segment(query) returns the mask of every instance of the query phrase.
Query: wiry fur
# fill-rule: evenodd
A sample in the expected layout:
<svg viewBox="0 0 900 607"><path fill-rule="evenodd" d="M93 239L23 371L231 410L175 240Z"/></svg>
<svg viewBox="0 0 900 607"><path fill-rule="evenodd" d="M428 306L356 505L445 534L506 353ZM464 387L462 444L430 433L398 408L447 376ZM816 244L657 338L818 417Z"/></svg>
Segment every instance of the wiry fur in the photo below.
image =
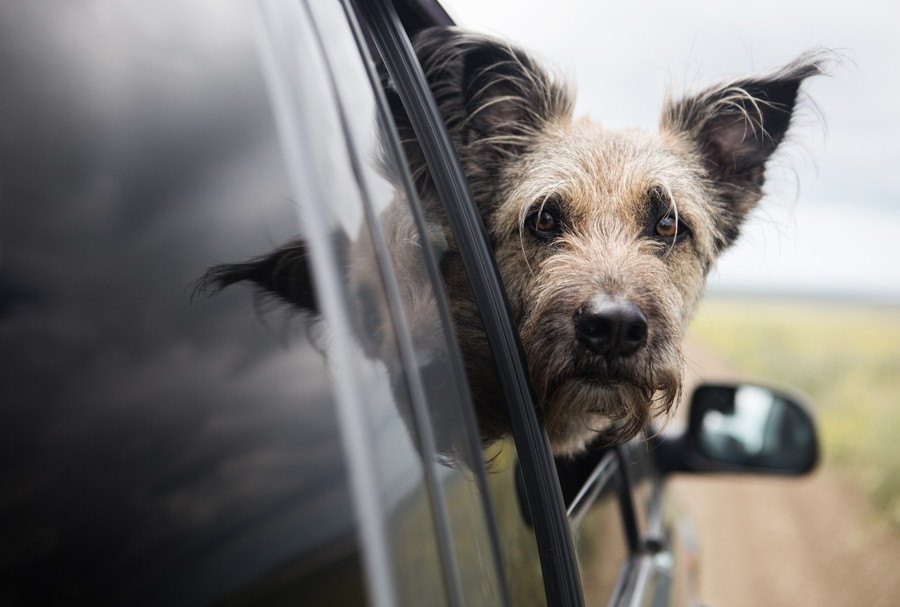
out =
<svg viewBox="0 0 900 607"><path fill-rule="evenodd" d="M489 234L521 339L544 423L556 453L576 453L600 431L621 441L645 429L653 414L669 411L678 400L682 381L681 337L704 291L705 280L717 256L737 238L742 221L762 196L766 161L785 137L802 80L821 71L824 54L808 54L777 71L724 83L664 104L659 131L611 130L586 118L573 118L573 91L523 51L502 41L452 28L435 28L419 33L413 44L467 176L471 192ZM443 235L449 248L440 262L479 417L482 435L489 442L508 431L506 408L493 370L492 356L471 297L456 243L449 231ZM634 305L647 320L646 343L625 357L597 353L577 338L576 320L597 300ZM392 83L385 77L384 86L425 213L438 213L440 207L424 158ZM259 277L255 267L239 264L213 270L211 276L221 285L249 279L270 290L283 283L279 277ZM560 227L551 238L536 237L528 221L540 210L551 210ZM414 230L405 230L402 238L388 241L401 259L420 245ZM411 301L422 291L414 284L404 291L404 305L423 312L434 307ZM435 322L412 313L411 332L426 335ZM657 223L667 215L675 220L675 238L660 236ZM351 279L362 284L372 272L355 272L351 263ZM268 260L250 262L260 267L285 268ZM296 257L297 244L282 249ZM293 285L287 299L300 300Z"/></svg>

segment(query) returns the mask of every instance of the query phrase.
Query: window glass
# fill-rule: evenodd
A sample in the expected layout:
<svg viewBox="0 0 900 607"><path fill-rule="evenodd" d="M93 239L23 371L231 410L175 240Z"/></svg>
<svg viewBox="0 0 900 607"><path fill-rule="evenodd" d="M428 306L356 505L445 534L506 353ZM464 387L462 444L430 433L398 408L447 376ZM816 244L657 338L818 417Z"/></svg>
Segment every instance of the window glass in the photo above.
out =
<svg viewBox="0 0 900 607"><path fill-rule="evenodd" d="M273 90L288 150L294 150L293 178L297 188L298 205L306 230L259 253L274 260L264 268L264 287L284 291L289 298L314 286L324 334L324 346L330 363L344 431L344 448L353 473L356 511L362 527L366 573L376 601L402 605L419 605L424 595L435 605L447 605L447 582L428 477L431 454L422 450L394 316L385 282L384 268L374 243L375 229L366 208L376 196L392 193L387 184L372 192L370 174L377 166L379 149L370 145L377 132L376 114L370 87L340 6L333 2L291 3L270 2L263 4L266 52L271 60ZM293 256L290 242L298 242L307 248L307 255ZM303 281L304 272L312 276L312 283ZM301 309L305 301L293 301Z"/></svg>
<svg viewBox="0 0 900 607"><path fill-rule="evenodd" d="M430 604L440 605L454 592L463 604L501 605L504 594L484 484L478 437L468 402L464 377L449 348L453 335L447 322L443 288L427 269L425 252L447 250L442 230L416 217L406 185L409 178L385 116L379 116L373 82L361 58L341 5L327 0L303 3L312 21L302 34L317 47L303 52L302 56L319 55L326 74L320 88L335 95L331 103L317 111L308 106L313 95L306 86L302 95L302 119L309 123L305 141L317 144L301 182L318 181L319 190L308 193L320 199L307 207L311 213L324 213L330 247L339 259L337 285L348 308L349 332L356 345L355 362L363 372L354 378L366 400L360 410L376 456L369 463L376 477L378 510L384 513L389 556L384 565L394 580L392 593L400 604L419 605L426 596ZM294 32L283 40L296 40Z"/></svg>

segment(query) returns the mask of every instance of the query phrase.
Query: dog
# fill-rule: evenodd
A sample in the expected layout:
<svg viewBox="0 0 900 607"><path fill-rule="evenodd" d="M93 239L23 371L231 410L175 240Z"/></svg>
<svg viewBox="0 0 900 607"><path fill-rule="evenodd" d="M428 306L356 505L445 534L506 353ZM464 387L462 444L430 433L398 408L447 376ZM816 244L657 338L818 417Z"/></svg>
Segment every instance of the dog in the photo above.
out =
<svg viewBox="0 0 900 607"><path fill-rule="evenodd" d="M576 455L600 434L613 443L626 441L647 428L652 416L672 411L680 396L683 373L682 338L704 292L706 278L719 255L738 238L742 224L763 196L767 161L786 137L805 79L823 72L824 53L809 53L775 71L717 84L697 93L665 100L658 132L608 129L590 119L573 117L574 91L526 52L501 40L451 27L424 29L412 42L460 160L491 243L521 341L541 416L555 454ZM449 230L434 237L444 240L440 265L474 398L482 437L486 443L505 435L509 429L503 396L492 372L492 356L469 292L457 244ZM211 268L205 282L218 288L246 280L302 309L315 311L304 242L299 240L258 259ZM422 153L392 82L383 74L383 85L425 215L439 213L440 204ZM412 222L395 208L384 211L384 226L399 225L401 236L387 239L392 248L423 247ZM356 289L364 288L371 269L351 267L349 273ZM368 351L391 367L390 356L375 344ZM361 334L378 335L380 319L370 319ZM434 332L428 320L414 323L412 334ZM434 301L403 304L428 310ZM381 310L386 301L366 307Z"/></svg>

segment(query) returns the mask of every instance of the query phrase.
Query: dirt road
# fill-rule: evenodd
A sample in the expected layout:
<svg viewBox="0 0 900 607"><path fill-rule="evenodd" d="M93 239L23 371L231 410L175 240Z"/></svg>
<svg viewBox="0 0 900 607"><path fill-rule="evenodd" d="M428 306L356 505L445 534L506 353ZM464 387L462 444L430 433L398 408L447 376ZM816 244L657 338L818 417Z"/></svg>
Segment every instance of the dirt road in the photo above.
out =
<svg viewBox="0 0 900 607"><path fill-rule="evenodd" d="M713 607L779 607L783 606L850 607L900 607L900 535L877 521L862 491L849 473L824 468L809 478L787 480L758 477L695 477L678 479L670 486L678 500L691 514L697 526L701 552L701 590L704 600ZM710 380L730 376L715 355L692 343L688 355L695 369L703 369L703 379ZM688 373L689 379L698 380L696 374Z"/></svg>

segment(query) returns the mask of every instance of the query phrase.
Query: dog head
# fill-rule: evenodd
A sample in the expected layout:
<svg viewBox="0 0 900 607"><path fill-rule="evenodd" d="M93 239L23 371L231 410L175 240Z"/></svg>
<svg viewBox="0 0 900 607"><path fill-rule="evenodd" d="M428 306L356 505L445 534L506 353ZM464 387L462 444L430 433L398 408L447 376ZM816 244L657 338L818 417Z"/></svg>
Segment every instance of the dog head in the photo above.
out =
<svg viewBox="0 0 900 607"><path fill-rule="evenodd" d="M713 86L699 93L665 102L658 132L610 130L588 119L574 119L571 91L524 52L498 40L443 27L422 32L414 45L469 180L471 190L490 236L519 332L548 433L556 453L575 453L601 430L622 441L644 429L654 411L667 412L678 400L682 379L681 338L704 290L705 280L718 255L737 238L742 222L763 194L766 162L785 137L803 79L820 72L821 58L806 56L777 71ZM406 150L416 174L428 173L413 142ZM424 200L434 196L425 176L418 181ZM457 323L476 323L461 310Z"/></svg>

